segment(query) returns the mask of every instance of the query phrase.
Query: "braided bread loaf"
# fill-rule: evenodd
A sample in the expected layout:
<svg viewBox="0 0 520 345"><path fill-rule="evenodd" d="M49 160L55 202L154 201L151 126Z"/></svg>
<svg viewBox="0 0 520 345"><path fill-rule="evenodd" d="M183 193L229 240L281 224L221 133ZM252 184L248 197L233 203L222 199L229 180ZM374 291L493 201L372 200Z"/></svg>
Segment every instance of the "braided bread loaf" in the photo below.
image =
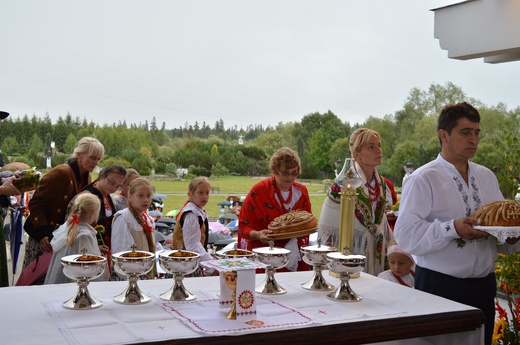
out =
<svg viewBox="0 0 520 345"><path fill-rule="evenodd" d="M268 229L274 231L272 232L276 234L292 232L296 232L313 228L317 227L317 220L314 215L306 211L302 210L295 210L277 217L268 225Z"/></svg>
<svg viewBox="0 0 520 345"><path fill-rule="evenodd" d="M511 200L502 200L481 206L473 215L473 217L482 220L480 225L487 226L520 226L520 205L518 202Z"/></svg>

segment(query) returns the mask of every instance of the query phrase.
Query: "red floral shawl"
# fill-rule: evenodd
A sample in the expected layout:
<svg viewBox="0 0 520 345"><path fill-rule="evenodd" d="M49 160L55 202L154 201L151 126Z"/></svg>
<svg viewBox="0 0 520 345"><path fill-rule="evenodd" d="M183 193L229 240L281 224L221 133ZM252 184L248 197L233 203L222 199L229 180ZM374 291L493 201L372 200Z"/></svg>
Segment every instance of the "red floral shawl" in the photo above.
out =
<svg viewBox="0 0 520 345"><path fill-rule="evenodd" d="M275 198L277 186L273 176L259 182L252 187L242 206L239 217L238 246L241 248L251 250L255 248L267 246L259 241L250 241L249 234L251 230L261 230L266 229L271 221L278 216L287 213ZM301 192L301 197L296 202L292 210L303 210L311 212L311 205L308 192L306 187L300 183L294 182L293 187L297 189ZM298 239L298 247L309 245L309 238L306 236ZM275 242L275 247L284 247L288 240L279 240ZM305 265L302 260L300 263Z"/></svg>

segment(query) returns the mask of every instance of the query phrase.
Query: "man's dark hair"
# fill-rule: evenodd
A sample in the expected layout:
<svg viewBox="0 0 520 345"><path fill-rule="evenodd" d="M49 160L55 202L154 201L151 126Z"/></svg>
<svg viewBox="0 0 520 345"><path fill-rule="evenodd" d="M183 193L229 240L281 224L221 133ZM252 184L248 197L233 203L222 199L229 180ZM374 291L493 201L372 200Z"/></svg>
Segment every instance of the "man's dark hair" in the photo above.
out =
<svg viewBox="0 0 520 345"><path fill-rule="evenodd" d="M0 111L0 120L2 120L8 117L9 115L9 113L8 112Z"/></svg>
<svg viewBox="0 0 520 345"><path fill-rule="evenodd" d="M456 104L448 105L443 108L438 118L438 123L437 130L443 129L447 131L450 136L453 128L456 127L458 120L462 118L466 118L472 122L480 123L480 115L478 111L471 105L466 102Z"/></svg>

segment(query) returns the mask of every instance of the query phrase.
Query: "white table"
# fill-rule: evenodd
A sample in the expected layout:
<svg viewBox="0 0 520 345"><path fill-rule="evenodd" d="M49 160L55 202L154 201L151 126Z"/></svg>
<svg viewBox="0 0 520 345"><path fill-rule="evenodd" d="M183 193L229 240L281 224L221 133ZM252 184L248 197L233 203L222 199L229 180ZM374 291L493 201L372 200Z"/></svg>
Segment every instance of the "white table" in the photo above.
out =
<svg viewBox="0 0 520 345"><path fill-rule="evenodd" d="M121 305L112 301L113 297L125 289L127 282L92 282L88 287L91 295L105 303L100 309L84 311L67 311L89 319L111 310L145 320L164 315L162 322L166 328L175 329L174 335L165 332L164 336L137 329L133 325L121 324L119 328L130 327L135 338L122 343L190 344L202 342L206 344L267 344L271 343L296 344L336 344L340 342L351 344L382 342L394 344L481 344L483 340L483 329L484 315L480 310L364 274L360 278L349 281L353 290L364 298L359 302L342 302L332 301L326 297L327 292L307 291L300 286L312 277L313 272L297 272L293 273L276 273L275 278L287 291L285 295L271 296L261 295L310 316L317 306L337 303L344 312L328 316L312 326L240 335L217 336L196 332L168 313L153 301L147 304L135 306ZM28 287L8 287L0 289L1 312L0 331L2 344L67 344L67 341L41 302L65 302L77 292L76 283ZM187 289L197 295L215 295L218 291L218 277L186 278L183 283ZM171 288L172 279L139 281L138 285L144 293L156 297ZM99 344L113 333L103 335L103 329L92 332L93 343ZM375 304L395 312L378 315L373 308ZM337 287L339 280L324 272L324 278ZM358 310L363 316L352 318L352 310ZM257 273L256 281L259 285L265 276Z"/></svg>

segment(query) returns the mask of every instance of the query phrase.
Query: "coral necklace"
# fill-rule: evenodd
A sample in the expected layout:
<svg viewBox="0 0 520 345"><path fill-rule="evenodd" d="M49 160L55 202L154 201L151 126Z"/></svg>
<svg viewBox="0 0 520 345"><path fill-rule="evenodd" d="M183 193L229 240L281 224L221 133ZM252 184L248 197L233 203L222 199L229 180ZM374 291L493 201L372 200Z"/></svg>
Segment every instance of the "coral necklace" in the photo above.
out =
<svg viewBox="0 0 520 345"><path fill-rule="evenodd" d="M408 287L413 287L404 282L400 276L398 276L392 272L391 272L394 277L400 284ZM414 278L415 275L413 270L411 270L410 273Z"/></svg>
<svg viewBox="0 0 520 345"><path fill-rule="evenodd" d="M290 204L290 203L292 199L292 185L289 189L289 192L287 198L284 198L282 194L281 189L277 186L275 189L279 200L283 209L287 212L289 211L285 208L285 204Z"/></svg>
<svg viewBox="0 0 520 345"><path fill-rule="evenodd" d="M374 173L371 180L366 182L366 185L368 189L370 202L374 202L378 200L381 192L379 182L375 176L375 173ZM373 186L372 187L371 181L375 181L375 185Z"/></svg>

